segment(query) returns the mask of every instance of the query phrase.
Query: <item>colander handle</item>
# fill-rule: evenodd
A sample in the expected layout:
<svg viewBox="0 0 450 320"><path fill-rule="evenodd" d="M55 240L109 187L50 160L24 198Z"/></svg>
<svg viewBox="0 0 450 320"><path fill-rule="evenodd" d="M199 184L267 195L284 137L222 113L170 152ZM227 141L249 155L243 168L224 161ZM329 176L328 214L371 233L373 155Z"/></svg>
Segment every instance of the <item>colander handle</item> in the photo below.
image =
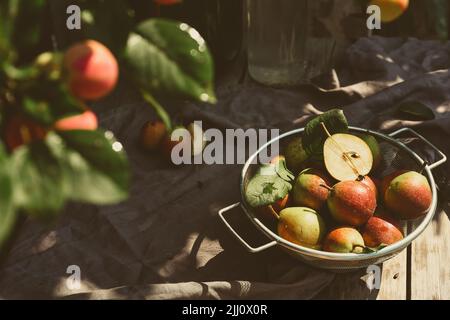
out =
<svg viewBox="0 0 450 320"><path fill-rule="evenodd" d="M427 139L412 129L408 128L403 128L389 134L389 136L394 137L404 132L409 132L421 140L435 151L435 152L439 154L440 158L439 160L433 163L429 164L428 165L428 166L430 170L435 168L444 163L447 161L447 156Z"/></svg>
<svg viewBox="0 0 450 320"><path fill-rule="evenodd" d="M218 211L218 214L221 219L225 225L229 230L235 237L236 239L240 241L242 245L244 245L249 252L253 253L257 253L276 245L278 243L275 240L268 243L255 248L248 244L227 221L224 216L224 213L235 208L239 206L242 207L241 203L237 202Z"/></svg>

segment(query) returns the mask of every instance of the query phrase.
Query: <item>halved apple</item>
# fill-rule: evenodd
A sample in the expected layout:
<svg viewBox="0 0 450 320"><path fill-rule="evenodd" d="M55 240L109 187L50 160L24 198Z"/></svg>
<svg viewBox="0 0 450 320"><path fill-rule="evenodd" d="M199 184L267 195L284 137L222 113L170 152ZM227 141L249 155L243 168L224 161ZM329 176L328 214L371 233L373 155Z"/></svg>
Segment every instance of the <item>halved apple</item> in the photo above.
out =
<svg viewBox="0 0 450 320"><path fill-rule="evenodd" d="M372 153L368 145L360 138L354 135L339 133L328 137L324 144L323 152L324 156L324 162L327 170L332 177L339 181L354 180L366 175L371 171L373 163L373 158Z"/></svg>

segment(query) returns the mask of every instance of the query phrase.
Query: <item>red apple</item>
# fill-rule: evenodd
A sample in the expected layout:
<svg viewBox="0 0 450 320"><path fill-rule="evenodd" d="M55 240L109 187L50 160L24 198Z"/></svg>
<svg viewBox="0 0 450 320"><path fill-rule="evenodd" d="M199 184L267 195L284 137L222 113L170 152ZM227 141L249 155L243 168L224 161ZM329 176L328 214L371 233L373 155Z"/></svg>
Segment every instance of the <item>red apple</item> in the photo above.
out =
<svg viewBox="0 0 450 320"><path fill-rule="evenodd" d="M96 115L92 111L88 110L81 114L67 117L57 121L54 126L55 130L63 131L76 130L96 130L98 127L98 123Z"/></svg>
<svg viewBox="0 0 450 320"><path fill-rule="evenodd" d="M65 54L64 59L64 65L68 75L68 84L73 95L81 99L92 100L100 98L110 93L115 86L118 78L119 70L118 64L114 56L106 46L94 40L86 40L70 47Z"/></svg>

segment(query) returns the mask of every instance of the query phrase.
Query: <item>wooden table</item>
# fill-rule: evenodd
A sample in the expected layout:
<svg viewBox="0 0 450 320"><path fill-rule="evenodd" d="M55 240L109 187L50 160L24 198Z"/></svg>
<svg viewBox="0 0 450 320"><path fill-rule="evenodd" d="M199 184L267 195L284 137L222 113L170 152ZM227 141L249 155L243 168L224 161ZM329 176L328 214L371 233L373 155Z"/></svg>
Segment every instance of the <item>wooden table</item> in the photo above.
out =
<svg viewBox="0 0 450 320"><path fill-rule="evenodd" d="M405 250L400 254L382 265L382 279L380 289L369 290L365 282L366 272L345 274L338 274L332 284L319 295L319 299L368 299L391 300L450 299L450 207L447 203L445 208L438 210L433 220L424 232Z"/></svg>

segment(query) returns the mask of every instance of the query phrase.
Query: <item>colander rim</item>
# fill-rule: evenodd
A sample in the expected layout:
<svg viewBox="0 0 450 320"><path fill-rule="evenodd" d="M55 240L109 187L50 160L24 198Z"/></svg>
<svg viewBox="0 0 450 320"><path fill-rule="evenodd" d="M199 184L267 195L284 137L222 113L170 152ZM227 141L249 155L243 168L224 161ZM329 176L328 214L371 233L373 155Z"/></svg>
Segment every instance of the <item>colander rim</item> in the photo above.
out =
<svg viewBox="0 0 450 320"><path fill-rule="evenodd" d="M362 262L366 260L381 258L385 256L390 256L401 251L406 247L423 232L431 221L435 213L437 205L437 193L435 181L429 165L415 152L403 143L392 137L386 134L371 130L352 126L349 126L349 130L373 135L395 145L409 154L423 168L430 185L432 193L432 201L429 209L422 221L414 230L401 240L382 249L376 252L359 254L351 253L335 253L327 252L305 247L295 244L280 237L266 226L254 215L253 210L245 201L244 186L245 179L250 167L258 156L260 152L276 141L298 133L302 133L305 128L300 128L288 131L272 139L263 145L248 158L241 171L240 184L240 188L243 210L256 227L266 235L271 240L299 254L321 259L346 262Z"/></svg>

